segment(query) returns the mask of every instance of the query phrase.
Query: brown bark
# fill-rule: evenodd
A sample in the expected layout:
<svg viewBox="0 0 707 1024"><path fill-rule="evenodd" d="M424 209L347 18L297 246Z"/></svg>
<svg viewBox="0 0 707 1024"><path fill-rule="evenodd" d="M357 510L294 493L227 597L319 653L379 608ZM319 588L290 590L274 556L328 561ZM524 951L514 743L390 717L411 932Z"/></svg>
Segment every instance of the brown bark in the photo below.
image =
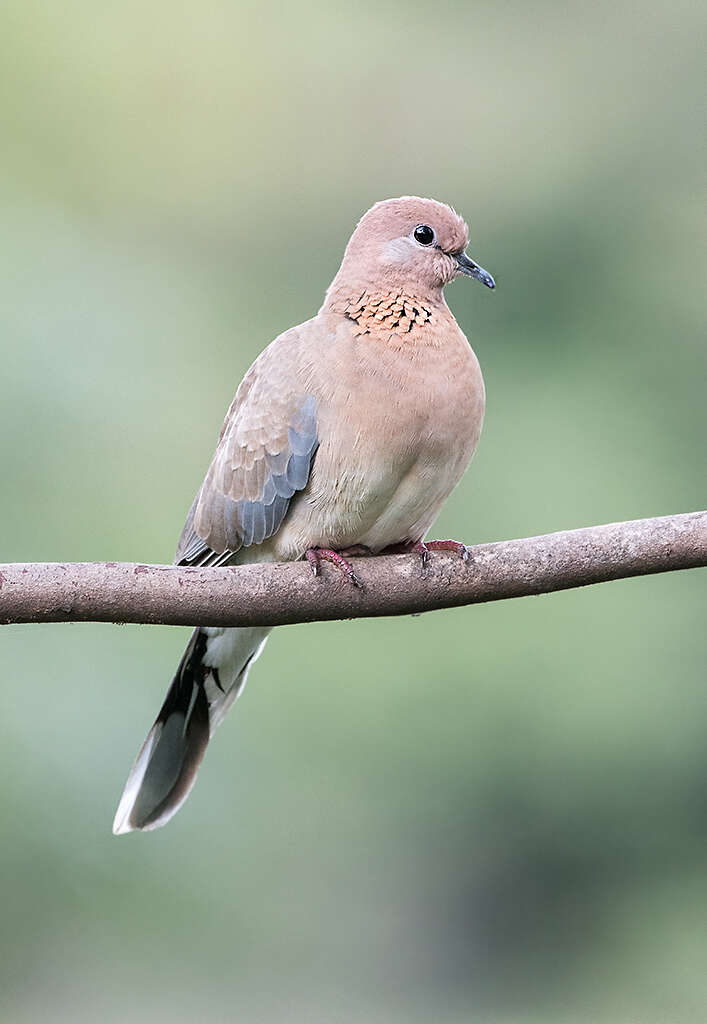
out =
<svg viewBox="0 0 707 1024"><path fill-rule="evenodd" d="M121 563L26 563L0 564L0 623L99 621L191 625L272 625L323 620L404 614L563 590L618 579L707 565L707 511L612 524L472 547L468 563L451 553L434 553L423 571L419 556L410 554L351 560L364 586L358 591L334 566L324 565L317 579L306 562L249 565L216 569L206 569Z"/></svg>

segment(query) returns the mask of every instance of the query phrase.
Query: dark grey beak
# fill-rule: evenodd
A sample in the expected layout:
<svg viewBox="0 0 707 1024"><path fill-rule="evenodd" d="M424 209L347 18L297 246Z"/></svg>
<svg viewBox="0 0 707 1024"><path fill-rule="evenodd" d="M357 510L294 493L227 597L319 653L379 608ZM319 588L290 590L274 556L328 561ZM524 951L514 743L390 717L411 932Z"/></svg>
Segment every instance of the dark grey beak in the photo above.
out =
<svg viewBox="0 0 707 1024"><path fill-rule="evenodd" d="M486 271L463 253L459 253L455 258L460 272L477 280L486 286L491 289L495 289L495 282L492 276Z"/></svg>

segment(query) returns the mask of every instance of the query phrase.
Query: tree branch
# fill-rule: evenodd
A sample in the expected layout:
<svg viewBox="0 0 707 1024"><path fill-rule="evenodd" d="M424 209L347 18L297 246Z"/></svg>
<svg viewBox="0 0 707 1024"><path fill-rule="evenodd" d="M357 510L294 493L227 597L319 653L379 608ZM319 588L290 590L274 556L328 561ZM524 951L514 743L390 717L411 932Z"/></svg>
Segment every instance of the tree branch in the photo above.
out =
<svg viewBox="0 0 707 1024"><path fill-rule="evenodd" d="M273 625L322 620L404 614L563 590L623 578L707 566L707 511L612 524L472 547L468 563L449 553L434 553L423 571L419 555L401 555L351 560L365 587L358 591L334 567L325 565L320 577L315 579L305 562L257 564L211 569L119 563L19 563L0 565L0 623L99 621L186 625Z"/></svg>

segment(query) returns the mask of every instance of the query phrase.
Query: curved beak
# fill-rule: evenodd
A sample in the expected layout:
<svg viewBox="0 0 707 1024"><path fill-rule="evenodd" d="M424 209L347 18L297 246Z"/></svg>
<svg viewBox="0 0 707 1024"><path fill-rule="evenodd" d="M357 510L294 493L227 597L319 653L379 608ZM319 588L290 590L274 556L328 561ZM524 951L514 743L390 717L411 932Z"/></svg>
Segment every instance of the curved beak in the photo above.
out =
<svg viewBox="0 0 707 1024"><path fill-rule="evenodd" d="M459 253L454 257L457 263L459 272L467 276L472 277L491 289L495 289L495 282L492 276L486 271L463 253Z"/></svg>

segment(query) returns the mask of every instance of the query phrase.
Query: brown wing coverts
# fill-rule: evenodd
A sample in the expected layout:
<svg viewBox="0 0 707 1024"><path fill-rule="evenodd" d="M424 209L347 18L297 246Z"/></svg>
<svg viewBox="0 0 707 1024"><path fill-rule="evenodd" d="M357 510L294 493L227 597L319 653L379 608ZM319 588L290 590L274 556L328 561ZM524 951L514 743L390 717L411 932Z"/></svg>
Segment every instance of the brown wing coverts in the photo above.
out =
<svg viewBox="0 0 707 1024"><path fill-rule="evenodd" d="M261 543L277 531L283 520L293 494L306 486L318 444L315 399L295 390L296 382L289 376L267 374L267 359L260 358L246 375L227 415L219 444L203 485L193 504L178 547L176 561L204 565L220 564L242 547ZM275 379L282 382L277 389Z"/></svg>

